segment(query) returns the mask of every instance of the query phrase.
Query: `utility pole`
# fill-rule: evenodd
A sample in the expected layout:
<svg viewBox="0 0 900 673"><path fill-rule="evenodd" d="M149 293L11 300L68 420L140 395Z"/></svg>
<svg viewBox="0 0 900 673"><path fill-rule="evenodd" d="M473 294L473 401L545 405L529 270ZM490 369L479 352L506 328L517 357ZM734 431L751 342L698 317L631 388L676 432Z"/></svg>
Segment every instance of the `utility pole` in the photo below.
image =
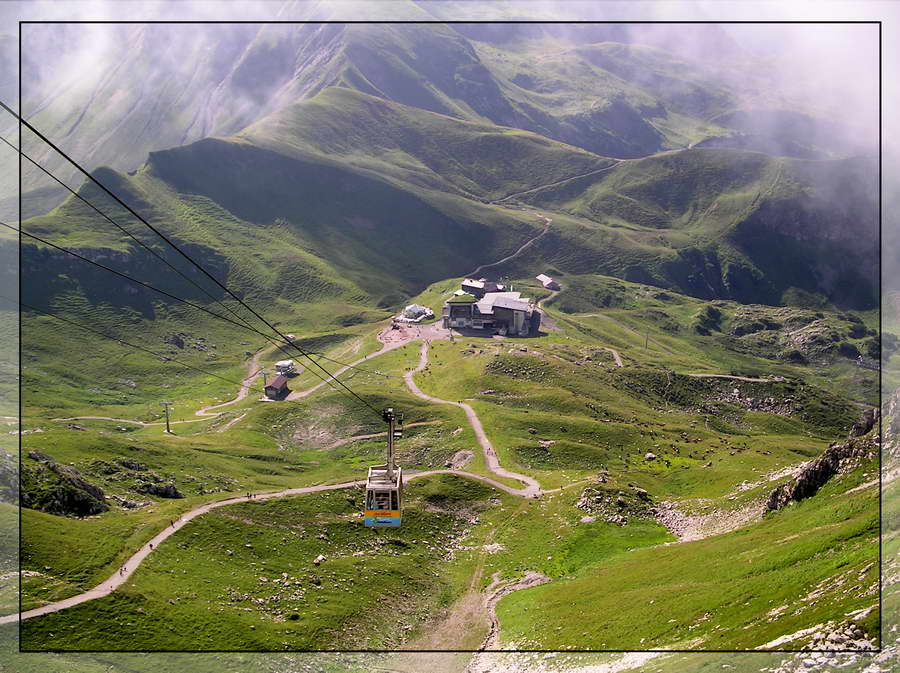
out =
<svg viewBox="0 0 900 673"><path fill-rule="evenodd" d="M648 329L645 333L645 343L644 350L647 350L649 339L649 331Z"/></svg>
<svg viewBox="0 0 900 673"><path fill-rule="evenodd" d="M166 425L166 433L171 435L170 422L170 417L169 408L172 403L167 401L160 402L165 407Z"/></svg>
<svg viewBox="0 0 900 673"><path fill-rule="evenodd" d="M266 371L263 367L262 369L261 367L260 372L262 375L264 382L264 388L267 384L267 376Z"/></svg>
<svg viewBox="0 0 900 673"><path fill-rule="evenodd" d="M388 435L387 464L387 475L392 484L394 480L395 461L394 448L394 439L402 436L402 431L396 430L396 423L399 419L402 423L403 414L395 412L391 406L383 411L382 416L389 426Z"/></svg>

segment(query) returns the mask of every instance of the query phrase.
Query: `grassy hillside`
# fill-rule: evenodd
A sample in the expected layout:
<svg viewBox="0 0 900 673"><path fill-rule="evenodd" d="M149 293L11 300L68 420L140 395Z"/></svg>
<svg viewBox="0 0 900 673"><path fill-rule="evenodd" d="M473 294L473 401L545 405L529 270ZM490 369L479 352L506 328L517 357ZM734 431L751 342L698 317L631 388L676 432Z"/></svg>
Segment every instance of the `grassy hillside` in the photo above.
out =
<svg viewBox="0 0 900 673"><path fill-rule="evenodd" d="M713 584L669 587L677 567L705 568L725 544L736 555L808 529L808 535L778 545L779 564L765 555L766 575L734 575L725 567L717 578L737 586L783 578L782 602L801 599L817 583L864 566L876 503L870 488L831 498L867 481L862 468L809 501L724 535L692 543L658 546L672 539L635 494L646 489L652 502L675 501L689 512L737 511L756 502L784 479L766 476L810 459L845 434L860 412L839 386L825 390L840 365L840 353L808 351L810 363L778 360L755 335L765 332L789 339L794 320L814 316L812 309L749 307L719 301L721 316L711 334L706 302L609 278L563 276L564 289L547 307L558 328L528 342L461 339L432 343L428 370L415 376L422 390L447 400L469 399L505 467L537 478L544 488L567 488L538 502L515 499L476 484L477 524L469 507L450 506L464 481L411 482L410 528L370 558L354 522L358 507L342 493L219 510L178 533L121 593L26 625L29 646L108 647L124 637L193 648L200 633L205 647L224 642L229 647L334 646L348 642L393 647L428 633L468 593L534 569L550 578L560 600L529 602L532 590L517 592L499 602L504 643L535 640L533 626L572 606L570 596L605 596L607 571L627 585L641 561L633 609L654 616L637 629L637 611L593 633L638 648L640 637L675 642L698 637L719 638L703 620L701 630L673 631L670 618L687 629L697 615L676 605L707 606L718 600ZM41 451L104 490L112 508L94 517L74 519L30 509L23 510L23 566L34 573L22 586L27 607L81 592L113 572L130 552L180 513L200 503L238 493L360 478L383 453L383 438L347 442L353 435L377 432L382 426L367 409L327 390L295 403L258 404L258 392L229 410L225 418L174 426L175 436L164 436L159 426L140 427L105 421L51 422L59 412L26 387L31 433L22 437L29 472L40 464L28 451ZM441 468L456 452L475 449L467 470L488 474L462 410L413 399L401 380L353 370L342 378L376 407L391 403L406 411L407 422L439 422L411 429L397 447L405 469ZM760 622L760 600L720 612L749 645L807 626L824 615L863 605L837 593L816 609ZM380 596L357 577L377 571L392 595L410 582L419 587L401 621L384 622L375 636L360 633L358 620ZM155 420L160 374L149 367L123 397L97 407L119 417ZM184 373L177 394L176 418L184 418L202 402L229 397L227 384L204 385L201 377ZM626 527L576 506L591 489L615 499L624 493ZM409 344L366 364L395 378L418 361L418 344ZM819 308L822 334L856 334L860 318ZM690 372L727 372L728 364L754 376L785 376L785 381L751 382L692 378ZM347 327L350 336L326 347L334 353L357 340L368 350L372 324ZM152 473L186 496L173 499L140 492ZM70 345L48 337L33 365L47 367ZM456 537L430 549L421 536L435 527ZM835 534L847 541L840 559L817 553L834 544ZM540 636L568 646L581 630ZM291 592L273 592L271 581L287 571ZM209 570L201 579L186 566L186 552ZM66 628L74 615L95 625L90 631ZM782 327L742 333L759 322L777 320ZM807 561L788 569L782 549ZM625 366L616 367L607 347L618 349ZM76 385L68 391L72 411L79 407ZM652 599L666 608L646 613L643 604ZM318 568L308 563L321 552L330 558ZM243 413L242 421L222 434L215 432ZM422 568L443 568L441 583ZM111 496L144 505L126 508ZM96 356L114 355L116 349L100 347ZM228 346L235 368L241 358ZM279 356L267 349L264 363ZM98 370L101 381L116 374Z"/></svg>
<svg viewBox="0 0 900 673"><path fill-rule="evenodd" d="M538 233L549 216L551 229L524 253L493 273L530 276L550 266L567 273L601 273L675 289L696 296L778 305L798 293L821 294L831 303L856 308L872 308L875 294L875 218L870 206L871 188L865 161L802 162L731 150L689 150L618 163L523 132L460 121L351 92L329 89L313 99L265 119L235 138L205 140L173 150L152 153L146 165L132 177L105 170L99 175L169 234L197 246L195 253L237 288L266 301L332 298L394 306L436 280L461 275L477 265L506 257ZM30 219L27 226L69 245L128 249L121 235L99 225L83 205L69 201L48 216ZM537 213L522 209L521 202L542 208ZM253 255L236 254L237 247L254 249ZM85 195L96 199L96 190L86 187ZM57 292L38 285L37 294ZM144 263L141 251L133 264Z"/></svg>
<svg viewBox="0 0 900 673"><path fill-rule="evenodd" d="M397 104L342 88L329 88L307 101L290 106L245 129L237 137L282 153L296 152L300 157L312 153L426 188L450 191L485 200L495 200L515 192L524 191L547 183L611 166L613 161L537 135L486 123L466 122Z"/></svg>
<svg viewBox="0 0 900 673"><path fill-rule="evenodd" d="M816 496L763 518L757 510L772 489L847 433L879 391L870 360L878 354L871 171L864 160L798 160L733 149L677 149L722 130L703 120L728 111L732 94L655 49L592 42L571 50L549 34L476 44L448 26L307 26L266 28L251 39L219 92L242 93L220 128L242 128L262 106L275 111L238 133L151 152L145 164L129 173L100 168L95 175L304 348L347 362L374 352L391 312L413 299L438 309L463 274L485 264L531 298L548 297L533 275L548 271L564 290L548 300L542 333L530 340L463 338L434 341L415 384L431 396L472 405L502 466L539 481L546 496L528 501L462 477L425 478L409 485L408 525L389 535L360 528L358 492L346 491L222 508L193 522L154 552L122 592L24 624L24 645L33 648L234 648L397 647L448 632L448 646L478 644L488 633L483 591L534 570L549 578L547 585L513 593L499 601L500 643L571 648L587 635L594 647L671 646L699 641L713 647L750 647L868 606L876 579L872 566L878 504L867 463L829 482ZM242 380L285 356L263 336L122 282L45 246L26 243L22 252L24 301L153 349L142 355L32 312L23 314L22 384L24 411L23 601L28 608L82 592L109 575L144 542L186 510L227 495L360 479L384 452L383 424L372 411L328 388L293 402L261 403L259 386L216 418L195 412L233 398ZM80 191L204 289L180 277L73 198L23 228L238 321L252 316L87 183ZM470 453L465 470L488 477L488 464L463 409L414 398L402 376L419 362L419 343L409 343L344 374L341 379L375 408L394 404L416 425L397 445L406 470L440 469ZM712 521L697 541L679 543L663 510ZM107 509L79 517L86 495L99 489ZM162 400L175 403L173 435L162 433ZM295 392L318 383L309 369L289 381ZM870 638L881 635L875 616L856 620ZM279 82L278 101L266 102L270 82ZM209 372L180 368L173 357ZM84 415L111 419L59 420Z"/></svg>
<svg viewBox="0 0 900 673"><path fill-rule="evenodd" d="M569 572L562 581L516 593L500 603L499 614L509 640L524 648L593 648L650 649L701 640L700 648L754 648L781 635L835 618L834 605L840 602L842 614L877 604L878 551L873 542L879 536L878 515L872 508L872 489L836 498L867 480L864 471L875 467L871 464L795 507L733 533L662 549L636 549L609 562L592 562L590 566ZM865 629L877 639L878 617L866 620ZM817 600L811 603L803 596L814 593ZM564 619L564 615L578 615L578 620ZM547 623L560 625L548 630Z"/></svg>
<svg viewBox="0 0 900 673"><path fill-rule="evenodd" d="M782 304L788 292L822 293L834 303L856 308L873 308L878 280L876 251L875 174L867 160L807 161L773 158L762 154L724 150L688 150L620 163L608 171L519 196L525 203L593 220L634 239L666 245L668 254L659 254L655 263L631 270L627 279L676 288L695 296L729 298L746 303Z"/></svg>

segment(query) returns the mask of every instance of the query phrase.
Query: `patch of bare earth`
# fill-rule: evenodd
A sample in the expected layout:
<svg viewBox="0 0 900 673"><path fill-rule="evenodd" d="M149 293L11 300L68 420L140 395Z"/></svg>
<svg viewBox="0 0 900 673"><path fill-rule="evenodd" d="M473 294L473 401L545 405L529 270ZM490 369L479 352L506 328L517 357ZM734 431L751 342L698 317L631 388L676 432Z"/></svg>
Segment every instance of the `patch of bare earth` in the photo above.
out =
<svg viewBox="0 0 900 673"><path fill-rule="evenodd" d="M318 407L315 413L309 414L306 418L306 424L295 427L291 439L305 448L327 448L350 436L354 435L360 430L360 426L347 424L341 407L335 406Z"/></svg>
<svg viewBox="0 0 900 673"><path fill-rule="evenodd" d="M447 465L450 469L459 470L466 466L474 457L474 453L469 450L460 450L453 454L447 462Z"/></svg>
<svg viewBox="0 0 900 673"><path fill-rule="evenodd" d="M656 519L677 537L679 542L687 542L725 533L737 529L761 518L765 510L764 502L760 501L751 503L740 508L728 511L715 509L707 513L687 514L680 508L678 503L665 501L656 504Z"/></svg>

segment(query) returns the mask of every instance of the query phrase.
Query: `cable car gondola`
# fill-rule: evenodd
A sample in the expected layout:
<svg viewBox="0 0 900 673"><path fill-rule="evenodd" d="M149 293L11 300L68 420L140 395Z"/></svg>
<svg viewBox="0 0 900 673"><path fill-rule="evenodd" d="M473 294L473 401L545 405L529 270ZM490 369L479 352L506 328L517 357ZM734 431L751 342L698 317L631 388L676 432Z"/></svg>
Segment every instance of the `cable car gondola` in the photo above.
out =
<svg viewBox="0 0 900 673"><path fill-rule="evenodd" d="M403 486L402 471L395 463L393 445L394 440L402 437L402 413L394 412L393 408L386 408L381 415L389 425L387 455L386 464L369 467L366 488L364 523L366 527L400 527L402 518L402 490Z"/></svg>

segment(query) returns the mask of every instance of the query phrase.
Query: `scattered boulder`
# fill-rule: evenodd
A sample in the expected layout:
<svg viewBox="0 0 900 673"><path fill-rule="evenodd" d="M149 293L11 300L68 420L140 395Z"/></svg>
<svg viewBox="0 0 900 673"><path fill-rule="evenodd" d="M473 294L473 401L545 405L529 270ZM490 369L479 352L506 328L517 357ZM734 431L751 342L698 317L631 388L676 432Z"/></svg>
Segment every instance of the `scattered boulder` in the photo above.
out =
<svg viewBox="0 0 900 673"><path fill-rule="evenodd" d="M456 452L446 461L445 466L451 469L461 469L474 458L474 453L469 450L461 450Z"/></svg>
<svg viewBox="0 0 900 673"><path fill-rule="evenodd" d="M647 452L645 455L644 459L647 461L652 461L656 459L658 457L652 452Z"/></svg>
<svg viewBox="0 0 900 673"><path fill-rule="evenodd" d="M314 565L318 566L320 565L327 560L325 556L323 555L319 555L313 561Z"/></svg>
<svg viewBox="0 0 900 673"><path fill-rule="evenodd" d="M185 346L185 338L189 335L182 333L175 333L177 334L168 335L164 340L164 342L172 345L182 350Z"/></svg>
<svg viewBox="0 0 900 673"><path fill-rule="evenodd" d="M139 493L165 498L179 499L185 497L172 482L166 483L141 482L133 488Z"/></svg>
<svg viewBox="0 0 900 673"><path fill-rule="evenodd" d="M130 459L121 458L116 460L117 464L127 469L135 471L147 471L148 469L147 465Z"/></svg>
<svg viewBox="0 0 900 673"><path fill-rule="evenodd" d="M28 457L32 459L40 462L49 463L55 463L55 461L49 456L40 451L36 450L30 450L28 453Z"/></svg>
<svg viewBox="0 0 900 673"><path fill-rule="evenodd" d="M138 502L114 495L109 496L109 498L125 509L135 509L153 504L150 501Z"/></svg>

